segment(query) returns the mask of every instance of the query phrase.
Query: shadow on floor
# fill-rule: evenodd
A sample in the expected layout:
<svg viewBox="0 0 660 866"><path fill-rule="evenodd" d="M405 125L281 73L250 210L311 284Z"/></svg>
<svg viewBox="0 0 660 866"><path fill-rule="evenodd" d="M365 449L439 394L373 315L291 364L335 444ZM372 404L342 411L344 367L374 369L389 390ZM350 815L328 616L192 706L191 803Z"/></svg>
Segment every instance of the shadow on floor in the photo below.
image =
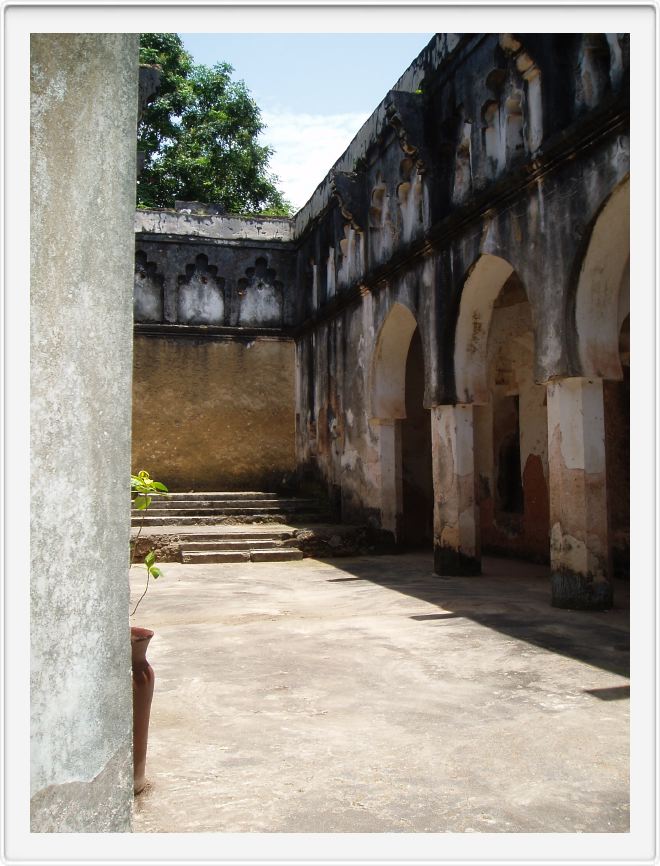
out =
<svg viewBox="0 0 660 866"><path fill-rule="evenodd" d="M624 581L617 581L614 609L605 612L561 610L550 605L549 567L498 557L484 557L482 561L483 574L478 577L440 577L433 572L433 557L431 552L417 552L402 555L331 560L332 565L352 576L328 579L333 583L365 581L389 588L443 608L443 613L410 616L423 628L441 628L444 620L462 617L545 650L557 653L623 676L629 676L629 619L628 586ZM605 690L613 695L593 694L603 700L613 700L626 696L619 690Z"/></svg>

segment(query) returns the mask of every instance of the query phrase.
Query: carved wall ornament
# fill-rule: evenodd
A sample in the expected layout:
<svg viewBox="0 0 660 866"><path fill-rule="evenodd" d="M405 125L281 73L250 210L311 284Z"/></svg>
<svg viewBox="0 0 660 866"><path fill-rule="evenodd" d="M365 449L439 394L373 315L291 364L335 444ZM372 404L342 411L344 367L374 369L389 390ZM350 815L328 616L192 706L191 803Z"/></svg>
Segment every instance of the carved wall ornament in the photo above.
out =
<svg viewBox="0 0 660 866"><path fill-rule="evenodd" d="M367 222L367 215L365 205L365 201L367 197L365 185L365 175L357 172L333 172L331 179L332 194L337 199L343 217L350 222L351 226L357 231L363 231Z"/></svg>
<svg viewBox="0 0 660 866"><path fill-rule="evenodd" d="M225 312L225 302L224 295L225 279L217 277L218 267L209 264L207 255L201 254L196 257L195 264L187 264L186 269L186 274L178 276L177 320L184 324L209 324L220 325L224 324Z"/></svg>
<svg viewBox="0 0 660 866"><path fill-rule="evenodd" d="M387 123L395 129L403 153L415 160L420 174L428 172L432 165L432 159L426 144L426 137L424 125L424 106L422 94L404 92L400 91L390 91L387 96L385 110Z"/></svg>
<svg viewBox="0 0 660 866"><path fill-rule="evenodd" d="M267 259L261 256L255 260L255 266L246 269L246 277L239 279L238 284L239 309L238 320L239 326L276 327L281 326L283 314L283 284L276 279L276 270L268 267Z"/></svg>

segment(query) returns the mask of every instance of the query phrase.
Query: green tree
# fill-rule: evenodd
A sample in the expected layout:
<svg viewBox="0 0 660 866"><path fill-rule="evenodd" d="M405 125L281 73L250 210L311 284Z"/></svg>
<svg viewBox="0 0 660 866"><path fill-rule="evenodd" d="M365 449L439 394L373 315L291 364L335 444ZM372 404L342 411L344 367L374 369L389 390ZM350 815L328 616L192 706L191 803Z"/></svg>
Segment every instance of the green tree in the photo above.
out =
<svg viewBox="0 0 660 866"><path fill-rule="evenodd" d="M144 110L138 129L138 149L145 154L144 166L138 182L137 197L138 207L173 207L175 199L220 203L231 213L258 213L274 215L290 215L291 207L276 187L277 179L267 170L272 148L258 144L258 135L264 128L259 109L243 82L231 80L233 69L228 63L218 63L211 67L195 64L176 34L141 34L140 63L157 64L162 68L161 86L156 99Z"/></svg>

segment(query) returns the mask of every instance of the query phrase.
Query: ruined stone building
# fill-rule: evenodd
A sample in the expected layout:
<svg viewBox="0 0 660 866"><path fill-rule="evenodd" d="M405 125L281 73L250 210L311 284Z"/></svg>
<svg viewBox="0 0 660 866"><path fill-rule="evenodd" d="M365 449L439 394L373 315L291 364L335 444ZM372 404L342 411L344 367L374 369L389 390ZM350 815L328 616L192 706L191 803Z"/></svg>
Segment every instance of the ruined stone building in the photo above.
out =
<svg viewBox="0 0 660 866"><path fill-rule="evenodd" d="M432 544L437 574L479 574L481 550L551 563L554 605L603 608L612 603L612 576L627 576L629 473L629 138L628 37L624 34L437 34L385 97L294 219L240 218L181 203L176 210L138 210L136 224L133 466L147 466L174 490L278 489L320 484L344 521L368 523L390 531L399 544Z"/></svg>
<svg viewBox="0 0 660 866"><path fill-rule="evenodd" d="M381 528L402 545L432 545L437 574L473 575L487 551L550 563L553 604L601 609L611 603L614 576L627 576L629 476L629 42L627 34L437 34L396 83L294 219L243 218L186 207L135 213L135 160L138 93L138 38L135 34L54 32L31 35L30 420L31 513L30 650L30 831L129 832L133 799L128 559L131 468L146 468L173 490L322 490L342 520ZM27 617L6 617L7 644L24 647ZM23 797L13 796L20 820L7 822L8 851L26 822ZM23 491L20 461L7 461L7 490ZM25 770L13 748L6 751L8 777L23 780ZM8 705L25 696L8 667ZM19 295L26 265L21 259L15 272ZM23 156L9 137L8 162Z"/></svg>

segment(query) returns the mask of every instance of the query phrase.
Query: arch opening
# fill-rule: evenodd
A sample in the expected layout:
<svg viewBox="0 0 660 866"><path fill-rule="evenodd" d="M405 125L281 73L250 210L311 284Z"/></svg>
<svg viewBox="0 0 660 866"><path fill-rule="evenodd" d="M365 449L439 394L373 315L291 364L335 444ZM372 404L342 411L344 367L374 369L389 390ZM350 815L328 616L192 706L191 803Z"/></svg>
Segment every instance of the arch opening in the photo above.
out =
<svg viewBox="0 0 660 866"><path fill-rule="evenodd" d="M406 417L405 387L406 383L406 363L411 341L417 326L416 319L410 310L402 304L395 302L382 327L377 341L372 368L371 396L372 404L371 419L386 420L402 419Z"/></svg>
<svg viewBox="0 0 660 866"><path fill-rule="evenodd" d="M506 281L514 271L512 265L502 258L488 254L481 256L469 272L463 288L455 337L454 364L457 402L482 404L489 402L486 362L486 349L494 303Z"/></svg>
<svg viewBox="0 0 660 866"><path fill-rule="evenodd" d="M378 427L381 488L381 521L383 528L392 531L396 541L414 547L433 544L433 491L431 447L431 412L424 407L425 367L422 339L415 317L407 307L397 302L389 312L378 337L371 372L371 417Z"/></svg>
<svg viewBox="0 0 660 866"><path fill-rule="evenodd" d="M431 413L423 404L425 381L423 348L419 328L416 329L411 339L406 361L405 378L405 399L406 417L401 421L402 475L402 522L401 539L405 545L412 548L431 547L433 542L433 485L431 431Z"/></svg>
<svg viewBox="0 0 660 866"><path fill-rule="evenodd" d="M458 403L474 403L474 447L481 550L488 552L545 562L549 560L549 515L546 388L534 381L535 342L532 312L525 287L510 263L496 256L484 255L469 273L463 291L456 332L454 359Z"/></svg>
<svg viewBox="0 0 660 866"><path fill-rule="evenodd" d="M545 387L534 381L534 338L531 309L525 287L513 269L494 300L486 344L485 365L488 402L475 408L475 445L482 548L485 552L498 553L544 562L549 559L549 521L547 412Z"/></svg>
<svg viewBox="0 0 660 866"><path fill-rule="evenodd" d="M575 329L578 357L582 375L588 378L620 380L624 377L619 350L619 337L621 324L625 315L626 297L629 311L629 289L624 289L629 271L630 227L629 179L627 179L611 193L594 224L578 278L575 305Z"/></svg>

